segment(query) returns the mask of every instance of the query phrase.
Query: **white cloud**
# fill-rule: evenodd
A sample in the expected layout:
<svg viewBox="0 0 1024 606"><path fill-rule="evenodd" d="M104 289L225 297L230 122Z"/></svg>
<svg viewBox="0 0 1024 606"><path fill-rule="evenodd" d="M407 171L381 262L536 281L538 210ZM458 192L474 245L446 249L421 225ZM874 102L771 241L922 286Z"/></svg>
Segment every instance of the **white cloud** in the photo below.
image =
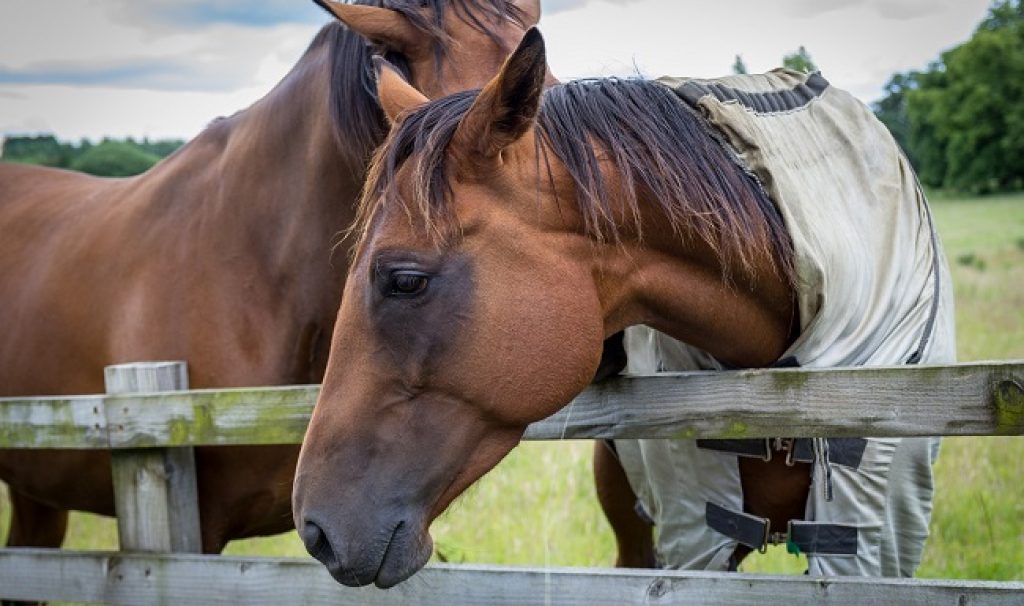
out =
<svg viewBox="0 0 1024 606"><path fill-rule="evenodd" d="M311 0L260 0L256 2L249 0L133 0L106 0L106 3L115 7L113 14L122 20L144 24L148 27L193 27L219 23L225 23L257 27L272 26L287 23L320 23L327 13Z"/></svg>
<svg viewBox="0 0 1024 606"><path fill-rule="evenodd" d="M40 3L20 3L15 7L0 5L0 67L40 76L64 71L70 76L62 82L59 76L40 78L40 84L5 84L0 72L0 133L53 132L64 138L115 136L194 137L211 119L243 109L271 89L297 61L320 26L303 24L285 24L272 27L251 28L225 24L196 28L154 30L127 20L111 20L109 3L86 0L68 5L68 11L53 12ZM119 79L100 74L90 83L89 76L118 65L138 65L138 77Z"/></svg>
<svg viewBox="0 0 1024 606"><path fill-rule="evenodd" d="M800 18L812 18L822 14L863 4L865 0L783 0L781 4L782 12L788 16Z"/></svg>
<svg viewBox="0 0 1024 606"><path fill-rule="evenodd" d="M592 0L543 0L542 7L544 14L551 15L560 12L584 7L589 4L593 4ZM641 2L643 0L599 0L607 3L625 5Z"/></svg>
<svg viewBox="0 0 1024 606"><path fill-rule="evenodd" d="M269 57L288 56L292 63L318 29L318 25L288 24L258 28L220 23L200 28L158 29L111 17L120 14L116 5L91 0L63 5L61 12L46 8L48 3L22 3L0 9L0 81L22 81L33 76L37 82L56 84L79 83L87 86L101 84L124 88L144 88L177 91L228 91L252 85L254 76Z"/></svg>
<svg viewBox="0 0 1024 606"><path fill-rule="evenodd" d="M193 92L170 93L147 90L114 90L105 88L57 86L25 86L20 92L20 98L0 95L0 132L8 134L51 132L65 139L140 136L155 138L189 138L197 134L215 117L231 114L249 105L267 91L256 88L245 88L227 93Z"/></svg>
<svg viewBox="0 0 1024 606"><path fill-rule="evenodd" d="M896 19L914 19L943 12L948 8L948 2L937 0L919 0L885 1L880 0L872 3L875 9L881 17Z"/></svg>

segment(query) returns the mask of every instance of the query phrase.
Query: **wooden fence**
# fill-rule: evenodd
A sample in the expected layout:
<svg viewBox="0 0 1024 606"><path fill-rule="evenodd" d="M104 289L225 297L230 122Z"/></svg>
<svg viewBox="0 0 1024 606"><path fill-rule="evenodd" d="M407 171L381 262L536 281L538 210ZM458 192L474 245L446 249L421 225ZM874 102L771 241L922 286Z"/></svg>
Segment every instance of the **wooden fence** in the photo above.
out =
<svg viewBox="0 0 1024 606"><path fill-rule="evenodd" d="M755 604L778 600L794 606L817 604L1024 605L1024 583L905 579L815 578L723 573L449 565L433 565L391 590L349 589L336 584L319 564L307 559L247 558L199 555L199 526L192 447L200 445L285 444L301 442L319 386L188 391L183 363L147 363L107 368L107 395L0 399L0 448L111 449L121 551L112 553L30 549L0 549L0 598L128 604L518 604ZM679 373L622 378L587 390L559 413L528 428L526 440L619 437L676 438L973 435L1024 435L1024 363L1016 361L941 366L829 369L789 369Z"/></svg>

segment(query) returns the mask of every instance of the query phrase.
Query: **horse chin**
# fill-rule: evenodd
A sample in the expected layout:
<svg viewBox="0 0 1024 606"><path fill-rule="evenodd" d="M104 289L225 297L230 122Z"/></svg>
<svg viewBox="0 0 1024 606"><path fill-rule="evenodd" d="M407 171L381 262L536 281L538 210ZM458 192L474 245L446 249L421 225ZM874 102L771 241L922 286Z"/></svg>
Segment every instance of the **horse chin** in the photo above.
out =
<svg viewBox="0 0 1024 606"><path fill-rule="evenodd" d="M398 532L386 551L380 568L374 582L377 587L384 589L389 588L407 579L424 567L428 561L433 551L433 541L428 532L413 533L409 532L401 535Z"/></svg>

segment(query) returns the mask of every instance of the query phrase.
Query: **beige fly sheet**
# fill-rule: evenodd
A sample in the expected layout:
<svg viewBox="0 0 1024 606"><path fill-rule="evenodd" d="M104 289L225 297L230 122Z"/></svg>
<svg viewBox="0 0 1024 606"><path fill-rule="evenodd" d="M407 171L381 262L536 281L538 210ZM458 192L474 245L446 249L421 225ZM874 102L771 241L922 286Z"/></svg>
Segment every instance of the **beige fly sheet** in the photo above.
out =
<svg viewBox="0 0 1024 606"><path fill-rule="evenodd" d="M801 334L780 360L780 364L819 367L955 362L955 337L949 271L932 225L929 208L912 168L887 130L860 101L816 74L780 69L764 74L727 77L713 80L662 78L749 174L755 178L780 212L794 243ZM883 439L806 440L803 448L812 465L812 486L803 521L793 521L783 537L793 550L807 553L811 574L910 576L919 564L931 511L932 467L938 448L937 438ZM615 447L641 505L656 523L659 558L670 568L727 569L737 542L762 548L761 538L768 535L764 520L743 513L737 456L763 456L770 443L764 440L618 440ZM626 343L630 373L721 368L710 356L643 326L627 330Z"/></svg>

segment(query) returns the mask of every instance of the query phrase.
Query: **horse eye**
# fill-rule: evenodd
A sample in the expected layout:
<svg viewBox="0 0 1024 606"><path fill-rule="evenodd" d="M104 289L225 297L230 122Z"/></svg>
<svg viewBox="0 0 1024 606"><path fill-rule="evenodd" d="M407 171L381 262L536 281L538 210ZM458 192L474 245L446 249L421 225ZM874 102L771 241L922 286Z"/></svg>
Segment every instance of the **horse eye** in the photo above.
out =
<svg viewBox="0 0 1024 606"><path fill-rule="evenodd" d="M388 290L388 295L396 297L412 297L423 293L426 289L429 283L429 277L421 272L409 271L397 271L391 274L390 284Z"/></svg>

